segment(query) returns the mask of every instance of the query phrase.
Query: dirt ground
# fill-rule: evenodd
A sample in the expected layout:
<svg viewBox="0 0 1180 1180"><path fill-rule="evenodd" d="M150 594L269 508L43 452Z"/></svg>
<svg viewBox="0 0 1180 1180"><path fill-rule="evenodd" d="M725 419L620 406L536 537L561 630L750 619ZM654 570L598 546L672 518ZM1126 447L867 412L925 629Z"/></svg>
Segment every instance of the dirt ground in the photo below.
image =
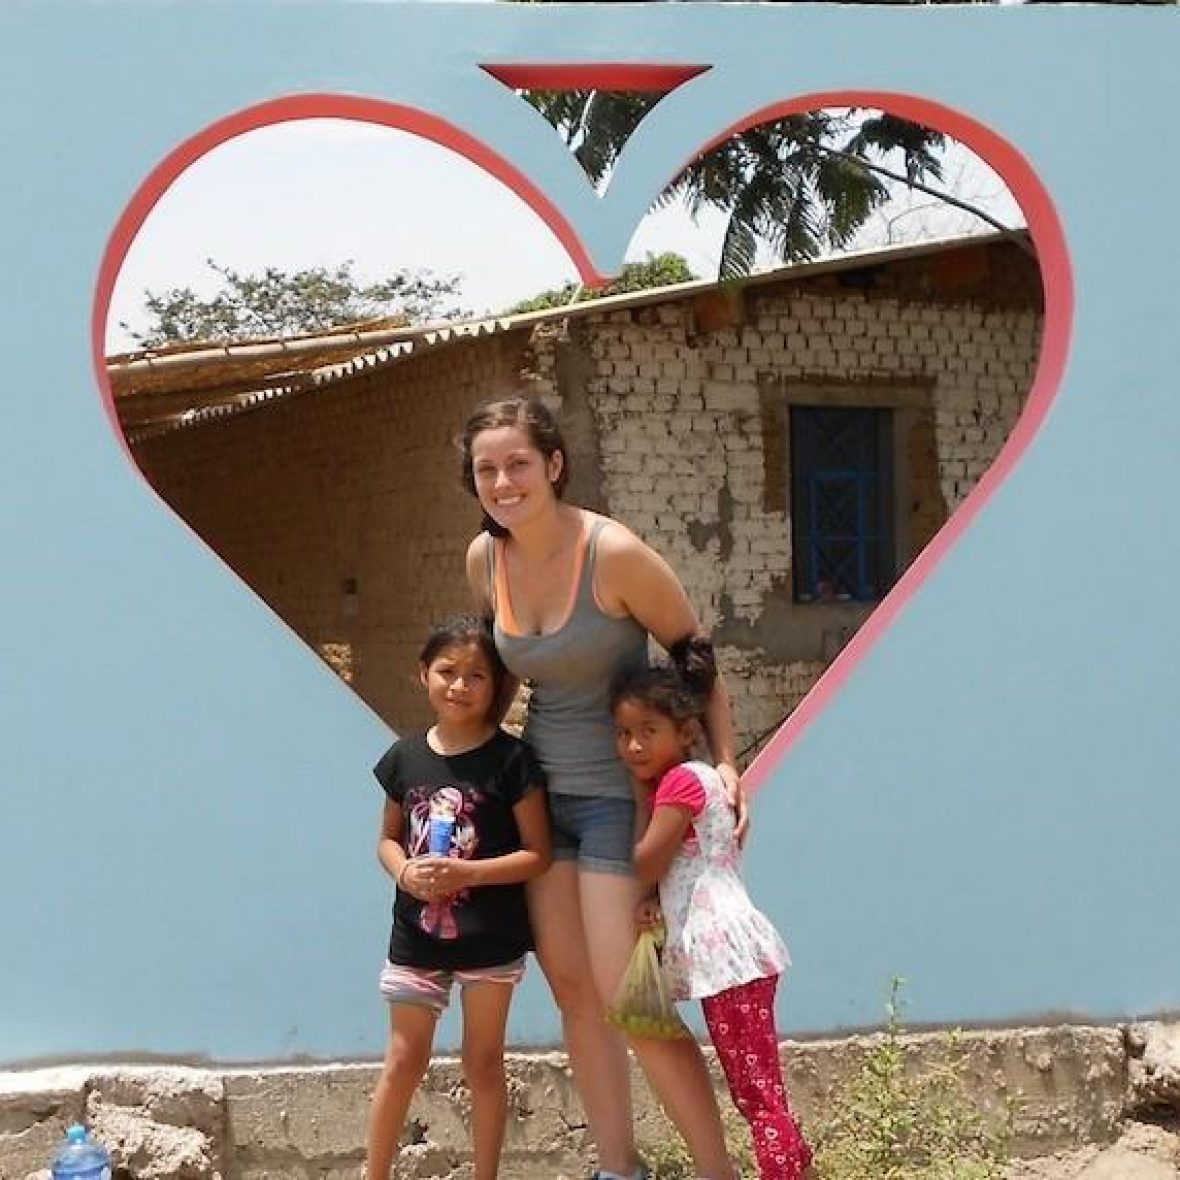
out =
<svg viewBox="0 0 1180 1180"><path fill-rule="evenodd" d="M1018 1161L1009 1168L1006 1180L1180 1180L1180 1122L1167 1126L1134 1122L1128 1124L1115 1144L1105 1148L1092 1146L1039 1159Z"/></svg>

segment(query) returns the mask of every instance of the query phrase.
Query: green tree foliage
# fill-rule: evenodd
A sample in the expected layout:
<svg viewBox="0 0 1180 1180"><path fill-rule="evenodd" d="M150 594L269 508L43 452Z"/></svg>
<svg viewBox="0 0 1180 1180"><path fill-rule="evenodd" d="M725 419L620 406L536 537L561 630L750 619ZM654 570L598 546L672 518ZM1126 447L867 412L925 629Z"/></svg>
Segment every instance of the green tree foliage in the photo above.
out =
<svg viewBox="0 0 1180 1180"><path fill-rule="evenodd" d="M261 274L243 273L209 259L206 264L221 278L221 289L211 298L201 298L189 286L145 294L144 307L151 319L148 328L138 333L124 323L120 324L142 348L197 341L214 343L314 333L377 318L400 320L408 325L463 314L447 302L458 293L458 277L436 278L428 272L401 271L385 281L365 285L355 277L351 260L330 269L320 266L292 272L268 266Z"/></svg>
<svg viewBox="0 0 1180 1180"><path fill-rule="evenodd" d="M661 194L656 207L683 200L694 215L710 205L727 216L720 266L721 279L749 274L761 244L782 262L805 261L846 245L870 216L891 194L889 183L900 180L936 197L944 195L923 182L941 180L940 160L945 141L941 133L884 112L847 109L813 111L756 127L741 133L694 162ZM557 129L596 185L608 176L623 146L641 120L663 96L657 94L596 91L531 91L523 95ZM851 3L920 5L960 3L964 0L838 0ZM1096 0L1101 3L1175 6L1180 0ZM996 226L994 219L963 201L945 198ZM1055 3L1059 0L1022 0L1026 3ZM974 0L985 5L1001 0Z"/></svg>
<svg viewBox="0 0 1180 1180"><path fill-rule="evenodd" d="M794 115L740 132L690 164L659 197L657 207L682 201L694 216L709 206L726 214L719 277L737 277L751 272L759 245L765 245L782 262L810 260L847 244L872 213L890 197L890 187L879 167L894 158L908 183L940 179L943 137L939 132L883 112L849 109L824 109ZM566 92L534 91L525 96L559 132L595 184L606 178L635 127L659 99L660 95L590 91Z"/></svg>
<svg viewBox="0 0 1180 1180"><path fill-rule="evenodd" d="M686 260L676 252L666 252L658 255L648 253L643 261L625 264L617 278L609 284L601 288L590 290L575 282L570 282L559 288L547 290L510 308L508 314L512 314L563 307L571 303L613 295L689 282L696 278Z"/></svg>

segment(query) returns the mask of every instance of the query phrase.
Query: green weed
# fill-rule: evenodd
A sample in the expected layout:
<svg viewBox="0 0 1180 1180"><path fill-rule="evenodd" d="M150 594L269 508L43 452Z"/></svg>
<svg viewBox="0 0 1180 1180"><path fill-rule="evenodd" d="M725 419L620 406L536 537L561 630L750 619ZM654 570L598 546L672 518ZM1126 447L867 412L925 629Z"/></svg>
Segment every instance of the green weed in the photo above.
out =
<svg viewBox="0 0 1180 1180"><path fill-rule="evenodd" d="M812 1123L818 1176L826 1180L1001 1180L1007 1161L1013 1111L1006 1109L991 1117L977 1106L969 1091L960 1031L945 1033L941 1056L933 1065L919 1072L907 1066L900 1013L902 980L893 979L887 1006L888 1020L883 1032L870 1048L859 1070L837 1089L829 1105Z"/></svg>
<svg viewBox="0 0 1180 1180"><path fill-rule="evenodd" d="M901 1010L902 979L893 979L889 992L886 1027L871 1045L859 1069L833 1092L825 1108L806 1120L803 1130L816 1153L814 1172L817 1180L1002 1180L1009 1155L1013 1111L1011 1107L989 1114L978 1107L970 1092L959 1030L944 1034L941 1057L920 1072L907 1065ZM686 1147L670 1123L665 1123L666 1133L658 1144L644 1146L653 1180L693 1180L695 1174ZM747 1125L730 1106L722 1111L730 1153L745 1180L754 1180L758 1176Z"/></svg>

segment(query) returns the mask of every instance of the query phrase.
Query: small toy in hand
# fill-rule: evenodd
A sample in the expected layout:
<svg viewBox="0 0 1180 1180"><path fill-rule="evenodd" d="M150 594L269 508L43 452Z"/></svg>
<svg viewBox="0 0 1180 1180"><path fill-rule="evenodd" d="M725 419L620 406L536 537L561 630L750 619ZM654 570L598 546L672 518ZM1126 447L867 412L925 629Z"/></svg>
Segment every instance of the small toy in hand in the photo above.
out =
<svg viewBox="0 0 1180 1180"><path fill-rule="evenodd" d="M431 804L428 832L428 851L430 855L445 856L450 855L452 838L456 824L456 816L454 806L448 800L435 798Z"/></svg>
<svg viewBox="0 0 1180 1180"><path fill-rule="evenodd" d="M640 930L626 970L605 1017L608 1022L629 1036L662 1040L688 1039L692 1037L691 1031L680 1017L674 1002L669 998L659 954L664 932L662 925Z"/></svg>

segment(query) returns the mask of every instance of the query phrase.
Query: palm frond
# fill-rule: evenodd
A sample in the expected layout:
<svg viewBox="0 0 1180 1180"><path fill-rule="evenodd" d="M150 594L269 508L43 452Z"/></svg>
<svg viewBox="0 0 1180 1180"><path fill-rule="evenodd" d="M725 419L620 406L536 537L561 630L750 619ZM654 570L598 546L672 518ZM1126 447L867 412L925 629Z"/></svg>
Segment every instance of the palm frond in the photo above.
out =
<svg viewBox="0 0 1180 1180"><path fill-rule="evenodd" d="M690 164L655 198L653 209L681 202L694 219L709 208L725 213L721 273L727 277L755 264L759 243L765 243L782 262L816 257L828 248L845 246L890 194L890 183L901 181L920 188L924 179L941 180L945 137L935 130L885 112L859 108L825 108L792 115L743 130ZM551 121L556 120L585 170L595 182L609 173L630 134L661 96L597 92L551 96L540 108ZM900 152L902 164L890 169L883 161Z"/></svg>
<svg viewBox="0 0 1180 1180"><path fill-rule="evenodd" d="M722 242L719 270L719 278L723 280L743 277L751 272L755 264L757 248L757 238L750 226L738 218L736 214L731 214L727 222Z"/></svg>

